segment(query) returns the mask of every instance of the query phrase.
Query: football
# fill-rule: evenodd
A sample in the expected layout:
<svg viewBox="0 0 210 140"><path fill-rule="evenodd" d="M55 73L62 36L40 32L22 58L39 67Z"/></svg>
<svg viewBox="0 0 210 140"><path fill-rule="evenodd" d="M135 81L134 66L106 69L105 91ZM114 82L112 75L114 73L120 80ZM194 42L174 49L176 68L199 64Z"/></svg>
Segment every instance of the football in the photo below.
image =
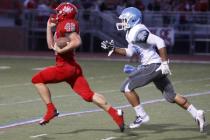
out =
<svg viewBox="0 0 210 140"><path fill-rule="evenodd" d="M62 48L66 46L68 44L66 43L70 41L71 40L67 37L61 37L57 39L56 38L55 42L59 48Z"/></svg>

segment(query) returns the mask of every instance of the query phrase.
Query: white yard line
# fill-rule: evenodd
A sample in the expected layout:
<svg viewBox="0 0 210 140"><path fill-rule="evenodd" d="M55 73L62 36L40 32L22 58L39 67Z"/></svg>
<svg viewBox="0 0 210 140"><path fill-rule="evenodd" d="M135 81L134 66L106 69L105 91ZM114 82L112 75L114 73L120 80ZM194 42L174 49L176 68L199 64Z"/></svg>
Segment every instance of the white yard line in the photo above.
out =
<svg viewBox="0 0 210 140"><path fill-rule="evenodd" d="M2 103L1 102L0 107L3 106L9 106L13 105L22 104L31 103L41 101L41 99L39 98L35 98L37 99L34 99L22 101L10 103ZM198 82L201 81L210 80L210 78L204 78L202 79L191 79L183 81L176 81L172 82L174 83L175 86L175 84L188 83ZM0 86L1 89L1 87L8 88L16 86L21 86L26 85L24 86L33 85L29 83L24 83L22 84L16 84L8 85ZM119 89L112 89L110 90L100 91L100 93L108 93L119 92ZM70 94L66 95L62 95L51 97L54 99L66 97L70 96ZM146 88L151 87L154 85L148 85L143 88ZM103 78L104 78L104 76L100 76Z"/></svg>
<svg viewBox="0 0 210 140"><path fill-rule="evenodd" d="M30 86L33 84L31 83L20 83L18 84L12 84L0 85L0 89L3 88L8 88L17 87L26 86ZM121 76L119 75L111 75L105 76L103 75L101 76L96 77L98 78L94 77L87 77L87 80L104 79L109 78L115 78Z"/></svg>
<svg viewBox="0 0 210 140"><path fill-rule="evenodd" d="M0 70L4 70L11 69L11 66L0 66Z"/></svg>
<svg viewBox="0 0 210 140"><path fill-rule="evenodd" d="M46 134L40 134L38 135L30 136L30 138L36 138L48 135Z"/></svg>
<svg viewBox="0 0 210 140"><path fill-rule="evenodd" d="M0 85L0 89L3 88L10 88L15 87L26 86L33 85L30 83L21 83L19 84L10 84L4 85Z"/></svg>
<svg viewBox="0 0 210 140"><path fill-rule="evenodd" d="M115 137L110 137L101 139L102 140L112 140L117 138Z"/></svg>
<svg viewBox="0 0 210 140"><path fill-rule="evenodd" d="M3 106L10 106L14 105L23 104L37 102L41 101L41 98L37 98L35 99L22 101L10 103L2 103L1 102L0 107ZM70 97L71 95L72 94L69 94L65 95L53 96L52 99L56 99L61 98ZM106 90L104 91L99 92L101 93L108 93L117 92L120 90Z"/></svg>
<svg viewBox="0 0 210 140"><path fill-rule="evenodd" d="M32 70L37 71L39 71L45 69L47 67L35 67L37 68L32 68Z"/></svg>
<svg viewBox="0 0 210 140"><path fill-rule="evenodd" d="M203 81L210 80L210 77L205 77L207 78L196 79L192 79L181 81L174 81L173 83L177 84L182 83L190 83Z"/></svg>
<svg viewBox="0 0 210 140"><path fill-rule="evenodd" d="M0 125L0 130L2 129L15 127L18 126L30 124L37 122L41 120L41 118L36 118L38 119L34 119L23 121L17 121L6 125ZM67 116L80 115L91 113L100 112L104 110L101 109L91 109L93 110L89 110L77 112L62 113L57 117L63 117ZM193 93L191 93L184 96L186 97L191 97L205 95L209 95L210 93L210 91L205 91L207 92ZM156 99L143 102L142 103L143 105L157 103L161 102L165 102L165 99L161 98L163 99ZM129 104L125 105L117 106L114 108L122 108L120 109L131 107L131 105Z"/></svg>

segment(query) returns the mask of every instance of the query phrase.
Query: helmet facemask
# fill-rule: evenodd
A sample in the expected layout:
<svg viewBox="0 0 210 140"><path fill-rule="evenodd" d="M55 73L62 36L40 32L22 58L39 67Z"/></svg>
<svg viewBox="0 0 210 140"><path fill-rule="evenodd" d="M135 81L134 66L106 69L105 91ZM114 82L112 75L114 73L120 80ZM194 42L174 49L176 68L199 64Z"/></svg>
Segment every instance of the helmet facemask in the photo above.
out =
<svg viewBox="0 0 210 140"><path fill-rule="evenodd" d="M130 28L130 25L128 23L129 20L127 18L119 16L121 17L118 18L122 21L118 23L116 23L117 30L124 30L125 31Z"/></svg>

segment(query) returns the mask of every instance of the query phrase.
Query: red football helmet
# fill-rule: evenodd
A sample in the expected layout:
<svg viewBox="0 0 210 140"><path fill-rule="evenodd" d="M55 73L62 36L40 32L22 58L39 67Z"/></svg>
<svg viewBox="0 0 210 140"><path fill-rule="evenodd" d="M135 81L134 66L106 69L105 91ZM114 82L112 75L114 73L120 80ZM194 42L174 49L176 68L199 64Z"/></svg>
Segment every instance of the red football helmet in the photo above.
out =
<svg viewBox="0 0 210 140"><path fill-rule="evenodd" d="M51 22L56 23L61 21L65 19L73 19L75 18L78 11L77 10L76 6L68 2L64 2L62 3L58 6L57 7L55 10L56 12L56 14L51 15Z"/></svg>

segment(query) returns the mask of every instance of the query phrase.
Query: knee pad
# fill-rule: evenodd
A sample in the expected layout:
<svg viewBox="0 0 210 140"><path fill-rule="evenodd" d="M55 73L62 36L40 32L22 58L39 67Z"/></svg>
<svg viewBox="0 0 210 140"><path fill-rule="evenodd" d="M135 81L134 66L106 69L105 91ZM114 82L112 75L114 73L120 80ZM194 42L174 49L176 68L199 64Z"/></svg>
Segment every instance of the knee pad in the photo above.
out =
<svg viewBox="0 0 210 140"><path fill-rule="evenodd" d="M173 88L172 85L167 85L169 86L166 86L163 92L163 95L166 100L167 101L171 103L175 103L175 101L176 93L175 93Z"/></svg>
<svg viewBox="0 0 210 140"><path fill-rule="evenodd" d="M43 80L40 74L38 74L34 76L33 77L31 81L33 84L42 83L43 83Z"/></svg>

